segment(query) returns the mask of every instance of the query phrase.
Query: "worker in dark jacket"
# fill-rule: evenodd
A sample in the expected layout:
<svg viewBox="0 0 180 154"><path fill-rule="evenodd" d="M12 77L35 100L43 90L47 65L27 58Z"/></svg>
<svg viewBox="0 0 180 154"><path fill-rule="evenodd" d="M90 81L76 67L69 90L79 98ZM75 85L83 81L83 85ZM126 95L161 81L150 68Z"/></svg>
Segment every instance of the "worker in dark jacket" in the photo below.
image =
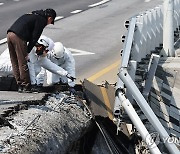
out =
<svg viewBox="0 0 180 154"><path fill-rule="evenodd" d="M30 83L30 79L28 67L27 62L28 58L28 54L32 49L35 45L42 33L46 25L53 24L56 16L56 14L55 10L51 9L48 9L44 10L40 10L34 11L31 13L25 14L18 18L12 26L8 29L7 34L7 41L12 65L14 77L15 77L18 87L18 92L30 92L32 87Z"/></svg>

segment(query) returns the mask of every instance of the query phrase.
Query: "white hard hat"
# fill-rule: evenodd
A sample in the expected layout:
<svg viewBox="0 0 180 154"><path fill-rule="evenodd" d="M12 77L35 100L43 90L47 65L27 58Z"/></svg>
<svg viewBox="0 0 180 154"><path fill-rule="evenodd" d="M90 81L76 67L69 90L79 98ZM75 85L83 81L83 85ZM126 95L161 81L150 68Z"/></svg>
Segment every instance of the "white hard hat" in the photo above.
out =
<svg viewBox="0 0 180 154"><path fill-rule="evenodd" d="M37 43L42 45L45 46L47 50L51 51L54 47L54 43L52 39L44 35L41 35L37 42Z"/></svg>
<svg viewBox="0 0 180 154"><path fill-rule="evenodd" d="M47 49L49 46L49 41L47 37L43 35L41 35L37 42L37 43L42 45L46 47Z"/></svg>
<svg viewBox="0 0 180 154"><path fill-rule="evenodd" d="M64 47L62 43L60 42L55 42L54 45L53 53L56 58L62 58L64 54Z"/></svg>

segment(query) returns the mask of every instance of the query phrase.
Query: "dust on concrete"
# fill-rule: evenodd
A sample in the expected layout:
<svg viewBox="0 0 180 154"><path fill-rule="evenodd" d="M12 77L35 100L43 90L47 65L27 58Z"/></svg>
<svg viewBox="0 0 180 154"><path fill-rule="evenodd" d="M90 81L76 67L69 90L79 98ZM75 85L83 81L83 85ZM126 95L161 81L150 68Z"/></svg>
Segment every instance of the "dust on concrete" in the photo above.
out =
<svg viewBox="0 0 180 154"><path fill-rule="evenodd" d="M15 129L12 129L8 127L1 127L0 130L1 137L0 142L0 153L28 154L52 154L50 153L57 154L61 154L66 153L69 147L80 138L85 134L91 124L91 115L85 107L80 99L77 100L74 96L69 96L64 93L57 93L49 96L46 101L44 105L30 105L28 110L22 110L17 113L10 118L9 122L13 125Z"/></svg>

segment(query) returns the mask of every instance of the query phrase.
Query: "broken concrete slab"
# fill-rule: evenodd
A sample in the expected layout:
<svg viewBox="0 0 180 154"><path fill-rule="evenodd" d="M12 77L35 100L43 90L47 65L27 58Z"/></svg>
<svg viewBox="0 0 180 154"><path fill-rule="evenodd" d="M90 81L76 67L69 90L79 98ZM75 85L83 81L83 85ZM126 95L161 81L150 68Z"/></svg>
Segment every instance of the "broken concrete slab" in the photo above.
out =
<svg viewBox="0 0 180 154"><path fill-rule="evenodd" d="M88 129L91 124L91 116L83 105L83 102L81 102L74 97L61 93L57 93L49 96L48 97L44 105L32 105L28 106L28 110L21 110L16 114L11 116L11 120L9 120L10 124L14 126L15 129L12 129L7 126L0 128L1 139L0 142L0 153L20 153L24 154L24 153L28 154L33 153L43 154L48 153L46 154L53 153L62 153L60 154L66 153L69 147L76 141L83 136Z"/></svg>

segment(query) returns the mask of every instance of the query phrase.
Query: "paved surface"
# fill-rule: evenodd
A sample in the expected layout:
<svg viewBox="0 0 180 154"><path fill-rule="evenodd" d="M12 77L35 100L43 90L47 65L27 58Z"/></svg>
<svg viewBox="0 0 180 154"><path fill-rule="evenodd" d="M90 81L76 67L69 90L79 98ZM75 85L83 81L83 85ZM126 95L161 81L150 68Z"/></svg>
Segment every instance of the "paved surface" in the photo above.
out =
<svg viewBox="0 0 180 154"><path fill-rule="evenodd" d="M15 91L0 91L0 102L11 101L23 101L21 102L26 101L38 100L42 99L43 95L44 97L46 93L37 93L39 94L31 93L19 93Z"/></svg>
<svg viewBox="0 0 180 154"><path fill-rule="evenodd" d="M10 111L14 109L17 105L25 103L23 104L37 104L42 102L43 98L45 98L46 94L47 93L40 93L36 94L32 93L19 93L15 91L0 91L0 115L4 115L6 113L4 112L8 110Z"/></svg>

